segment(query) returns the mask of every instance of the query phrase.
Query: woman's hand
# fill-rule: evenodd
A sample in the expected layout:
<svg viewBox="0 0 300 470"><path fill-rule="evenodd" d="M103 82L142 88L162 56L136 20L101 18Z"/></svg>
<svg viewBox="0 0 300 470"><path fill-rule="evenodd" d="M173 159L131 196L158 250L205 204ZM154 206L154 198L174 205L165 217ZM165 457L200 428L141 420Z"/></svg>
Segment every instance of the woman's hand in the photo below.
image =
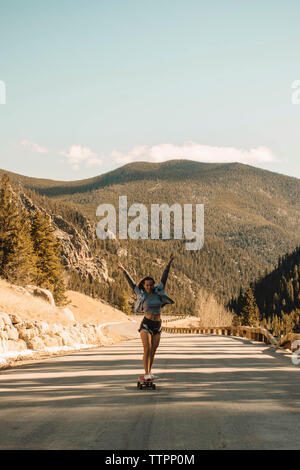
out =
<svg viewBox="0 0 300 470"><path fill-rule="evenodd" d="M124 270L124 269L123 265L119 262L118 263L118 268Z"/></svg>

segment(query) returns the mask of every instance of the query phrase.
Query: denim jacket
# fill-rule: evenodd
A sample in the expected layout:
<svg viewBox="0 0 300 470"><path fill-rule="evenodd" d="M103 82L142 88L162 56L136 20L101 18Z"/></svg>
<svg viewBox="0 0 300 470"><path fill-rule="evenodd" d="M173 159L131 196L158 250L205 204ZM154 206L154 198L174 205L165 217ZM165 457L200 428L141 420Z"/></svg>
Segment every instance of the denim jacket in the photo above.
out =
<svg viewBox="0 0 300 470"><path fill-rule="evenodd" d="M143 303L147 295L145 291L137 286L126 269L124 267L123 271L127 279L129 284L137 295L137 299L134 311L137 313L143 313L142 310ZM175 302L165 293L164 289L167 279L170 267L170 264L168 264L165 269L162 275L161 281L158 285L154 287L154 292L161 298L162 302L161 308L162 307L167 304L174 304Z"/></svg>

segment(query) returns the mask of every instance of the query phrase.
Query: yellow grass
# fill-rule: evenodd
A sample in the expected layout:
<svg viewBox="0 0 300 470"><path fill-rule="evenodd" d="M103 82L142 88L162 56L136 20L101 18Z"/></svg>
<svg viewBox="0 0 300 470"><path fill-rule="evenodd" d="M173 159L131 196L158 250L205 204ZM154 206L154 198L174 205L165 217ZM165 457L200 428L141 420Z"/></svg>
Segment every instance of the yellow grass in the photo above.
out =
<svg viewBox="0 0 300 470"><path fill-rule="evenodd" d="M16 287L5 280L0 278L0 310L9 314L17 314L21 319L29 321L44 321L50 324L57 323L65 325L73 324L74 321L68 319L62 308L52 306L46 301L38 297L31 295L27 295L23 293L16 292ZM122 312L100 301L80 293L73 291L67 291L66 295L71 302L67 306L74 314L75 322L83 323L100 324L107 322L122 321L129 321L128 317Z"/></svg>
<svg viewBox="0 0 300 470"><path fill-rule="evenodd" d="M99 300L90 297L81 293L74 291L67 291L66 294L69 300L71 300L67 307L72 310L73 313L76 320L81 323L100 324L108 322L117 321L130 321L126 314L115 308Z"/></svg>

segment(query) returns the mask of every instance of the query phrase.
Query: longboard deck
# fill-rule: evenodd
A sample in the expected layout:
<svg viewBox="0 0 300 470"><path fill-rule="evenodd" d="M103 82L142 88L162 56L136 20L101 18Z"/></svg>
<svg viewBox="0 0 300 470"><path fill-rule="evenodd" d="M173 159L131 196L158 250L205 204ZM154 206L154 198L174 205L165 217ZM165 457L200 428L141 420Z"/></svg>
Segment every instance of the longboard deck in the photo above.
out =
<svg viewBox="0 0 300 470"><path fill-rule="evenodd" d="M138 378L137 387L140 389L147 389L151 388L152 389L156 389L156 384L154 383L154 379L144 379L143 376L139 376Z"/></svg>

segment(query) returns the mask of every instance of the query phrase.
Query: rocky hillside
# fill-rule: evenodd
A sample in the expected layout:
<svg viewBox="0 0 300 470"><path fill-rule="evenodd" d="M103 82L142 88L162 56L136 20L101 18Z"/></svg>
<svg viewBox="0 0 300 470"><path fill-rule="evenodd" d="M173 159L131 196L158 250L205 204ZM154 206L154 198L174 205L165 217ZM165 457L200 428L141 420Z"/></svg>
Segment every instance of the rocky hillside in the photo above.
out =
<svg viewBox="0 0 300 470"><path fill-rule="evenodd" d="M92 255L90 248L90 243L96 239L96 234L90 223L86 217L83 224L84 230L80 232L73 224L69 222L60 215L55 213L51 210L47 211L40 205L33 202L25 193L21 192L20 197L23 204L28 210L31 215L35 213L38 209L50 217L52 225L55 229L54 236L60 241L62 248L62 253L61 260L65 269L70 272L74 271L83 279L88 278L97 282L115 282L109 277L106 260L99 255Z"/></svg>

